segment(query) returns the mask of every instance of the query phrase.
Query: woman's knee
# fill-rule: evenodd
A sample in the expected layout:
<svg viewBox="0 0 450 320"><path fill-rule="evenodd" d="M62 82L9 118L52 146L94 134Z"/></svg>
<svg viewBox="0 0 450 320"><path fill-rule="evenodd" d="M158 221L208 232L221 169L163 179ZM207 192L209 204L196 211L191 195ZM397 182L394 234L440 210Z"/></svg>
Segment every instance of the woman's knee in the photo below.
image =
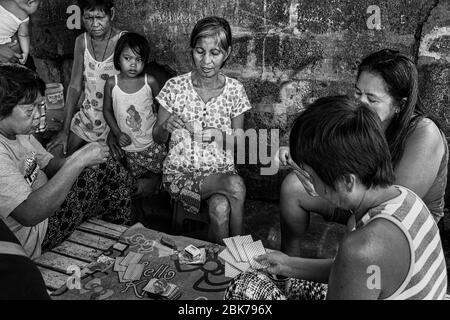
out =
<svg viewBox="0 0 450 320"><path fill-rule="evenodd" d="M246 191L245 183L243 179L243 178L238 175L227 175L222 178L224 179L223 183L228 194L232 197L239 200L243 200L245 199Z"/></svg>
<svg viewBox="0 0 450 320"><path fill-rule="evenodd" d="M219 222L223 222L223 223L229 220L229 216L231 209L228 199L224 196L219 194L218 194L211 196L208 200L209 214L211 218Z"/></svg>

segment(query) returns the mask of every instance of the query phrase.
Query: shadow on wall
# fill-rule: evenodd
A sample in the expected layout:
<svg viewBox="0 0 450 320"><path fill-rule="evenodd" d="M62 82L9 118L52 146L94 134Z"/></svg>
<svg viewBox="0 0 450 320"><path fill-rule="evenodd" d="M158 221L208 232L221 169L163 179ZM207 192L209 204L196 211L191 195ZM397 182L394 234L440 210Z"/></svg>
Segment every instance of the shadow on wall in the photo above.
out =
<svg viewBox="0 0 450 320"><path fill-rule="evenodd" d="M156 80L161 90L167 80L177 75L177 72L175 71L171 68L169 66L160 64L154 61L150 61L147 65L144 71L152 75Z"/></svg>

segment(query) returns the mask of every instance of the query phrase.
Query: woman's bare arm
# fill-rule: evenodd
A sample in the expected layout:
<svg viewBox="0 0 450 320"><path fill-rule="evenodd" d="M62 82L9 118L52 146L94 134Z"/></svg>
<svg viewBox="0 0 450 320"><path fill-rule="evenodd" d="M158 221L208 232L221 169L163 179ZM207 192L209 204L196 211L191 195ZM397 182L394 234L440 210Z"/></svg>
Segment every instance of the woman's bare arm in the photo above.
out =
<svg viewBox="0 0 450 320"><path fill-rule="evenodd" d="M402 157L395 169L395 183L406 187L412 190L420 197L425 196L435 180L440 166L441 160L445 151L441 134L437 126L430 119L423 119L417 126L415 130L411 133L407 139L404 152Z"/></svg>

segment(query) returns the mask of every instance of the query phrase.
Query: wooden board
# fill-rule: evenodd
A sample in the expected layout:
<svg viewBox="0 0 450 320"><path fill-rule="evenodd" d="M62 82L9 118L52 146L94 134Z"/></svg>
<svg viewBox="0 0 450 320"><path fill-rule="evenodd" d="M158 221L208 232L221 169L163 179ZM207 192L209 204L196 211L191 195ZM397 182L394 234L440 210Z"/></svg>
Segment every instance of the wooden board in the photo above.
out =
<svg viewBox="0 0 450 320"><path fill-rule="evenodd" d="M46 253L34 261L37 265L43 277L47 287L51 290L55 290L59 289L66 284L69 273L67 269L72 265L76 265L82 268L89 263L94 261L106 250L116 243L121 234L126 231L129 227L112 224L98 219L92 219L77 228L67 240L57 247Z"/></svg>
<svg viewBox="0 0 450 320"><path fill-rule="evenodd" d="M52 252L46 252L34 261L39 266L54 270L62 273L69 274L68 269L69 266L76 265L82 268L87 264L87 262L68 257Z"/></svg>
<svg viewBox="0 0 450 320"><path fill-rule="evenodd" d="M81 260L90 262L94 261L102 254L102 250L92 248L79 244L68 241L65 241L59 246L51 250L58 253L75 258Z"/></svg>
<svg viewBox="0 0 450 320"><path fill-rule="evenodd" d="M89 232L107 237L109 237L116 240L121 236L122 232L110 229L110 228L96 224L89 222L85 222L76 229L79 230Z"/></svg>
<svg viewBox="0 0 450 320"><path fill-rule="evenodd" d="M68 277L68 275L41 267L38 267L42 275L47 288L51 289L52 290L56 290L60 288L64 285L65 285Z"/></svg>
<svg viewBox="0 0 450 320"><path fill-rule="evenodd" d="M52 298L56 300L145 300L152 299L142 291L146 284L153 278L163 279L178 286L182 295L180 299L187 300L203 299L218 300L222 299L230 281L224 274L224 266L218 255L223 248L222 246L187 237L169 235L158 231L149 229L138 223L127 230L119 240L130 245L124 255L130 252L142 253L144 257L139 262L145 266L140 280L132 283L121 283L118 272L111 268L103 272L97 272L81 280L81 285L84 290L68 290L53 294ZM179 248L183 248L190 244L200 248L207 248L208 253L205 258L205 265L186 265L182 264L167 252L167 247L162 246L159 242L162 236L171 238Z"/></svg>
<svg viewBox="0 0 450 320"><path fill-rule="evenodd" d="M126 231L129 227L115 224L103 221L103 220L93 218L89 220L88 221L88 222L102 226L116 231L121 233L121 234Z"/></svg>
<svg viewBox="0 0 450 320"><path fill-rule="evenodd" d="M101 250L106 250L110 248L113 244L117 242L117 241L97 235L77 230L76 229L68 239L72 242L80 244Z"/></svg>

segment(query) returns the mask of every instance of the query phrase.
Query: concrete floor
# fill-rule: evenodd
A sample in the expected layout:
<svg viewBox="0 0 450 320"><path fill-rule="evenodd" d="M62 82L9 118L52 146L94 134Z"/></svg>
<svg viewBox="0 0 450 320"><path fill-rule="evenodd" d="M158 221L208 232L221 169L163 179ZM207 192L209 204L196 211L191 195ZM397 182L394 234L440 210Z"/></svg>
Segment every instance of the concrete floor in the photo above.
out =
<svg viewBox="0 0 450 320"><path fill-rule="evenodd" d="M244 224L245 224L245 234L251 234L255 240L261 240L266 248L276 249L280 249L280 227L279 216L280 212L278 202L266 202L255 200L246 200ZM326 223L319 215L313 214L311 218L311 222L310 227L302 243L302 248L303 256L308 257L326 258L333 257L336 253L339 241L345 233L345 227L341 225L333 223ZM145 198L134 200L133 207L138 217L139 221L147 227L170 234L171 232L171 215L170 198L166 192L152 198ZM441 230L441 236L447 263L448 274L450 275L450 215L448 211L444 218L444 224ZM194 223L191 227L191 236L195 238L205 239L206 233L206 225L196 224ZM450 277L448 287L450 288Z"/></svg>
<svg viewBox="0 0 450 320"><path fill-rule="evenodd" d="M251 234L255 240L262 240L265 247L273 249L279 249L281 240L280 235L279 209L278 202L266 202L254 200L246 200L244 222L245 234ZM331 257L336 253L337 245L345 230L344 226L330 223L325 223L320 216L314 214L311 219L311 223L309 231L302 242L303 254L307 256L316 257ZM169 196L165 193L152 198L143 198L134 201L134 208L140 221L147 227L171 234L171 210ZM196 238L205 239L208 226L193 222L190 226L190 234L185 234Z"/></svg>

